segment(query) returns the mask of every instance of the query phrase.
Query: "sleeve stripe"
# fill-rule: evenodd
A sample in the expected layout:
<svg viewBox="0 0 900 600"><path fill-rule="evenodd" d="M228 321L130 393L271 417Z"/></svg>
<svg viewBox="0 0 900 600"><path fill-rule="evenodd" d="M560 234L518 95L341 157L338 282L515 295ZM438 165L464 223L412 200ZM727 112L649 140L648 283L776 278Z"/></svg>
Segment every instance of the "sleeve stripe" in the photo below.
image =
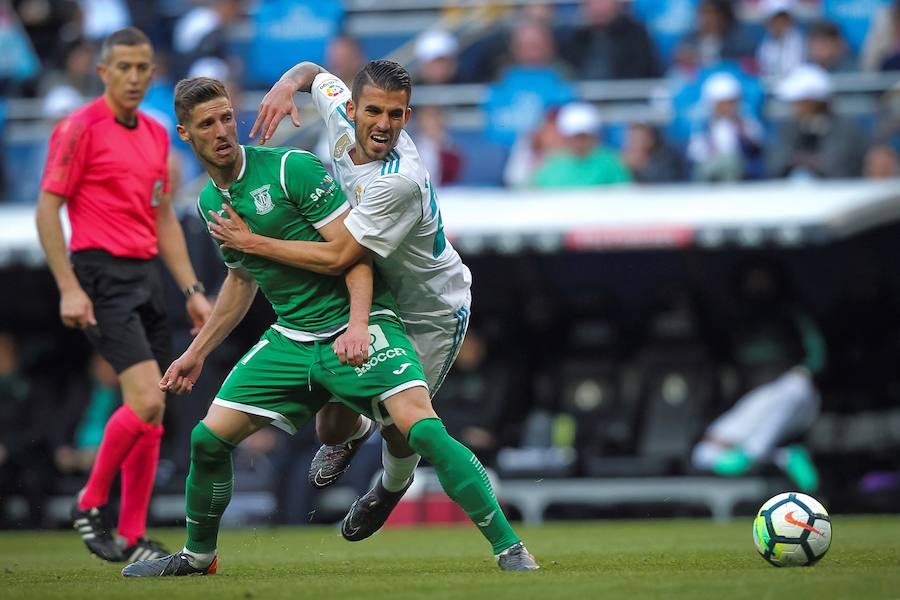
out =
<svg viewBox="0 0 900 600"><path fill-rule="evenodd" d="M342 106L338 105L337 107L337 111L340 115L350 126L355 128L355 124L349 119L345 111Z"/></svg>
<svg viewBox="0 0 900 600"><path fill-rule="evenodd" d="M318 230L327 225L336 219L347 210L350 208L349 202L345 200L340 206L327 216L315 223L313 223L313 227Z"/></svg>
<svg viewBox="0 0 900 600"><path fill-rule="evenodd" d="M283 155L281 159L280 174L280 181L281 187L284 193L287 198L291 199L291 196L286 187L285 172L286 161L289 155L293 153L300 153L305 152L300 150L290 150Z"/></svg>

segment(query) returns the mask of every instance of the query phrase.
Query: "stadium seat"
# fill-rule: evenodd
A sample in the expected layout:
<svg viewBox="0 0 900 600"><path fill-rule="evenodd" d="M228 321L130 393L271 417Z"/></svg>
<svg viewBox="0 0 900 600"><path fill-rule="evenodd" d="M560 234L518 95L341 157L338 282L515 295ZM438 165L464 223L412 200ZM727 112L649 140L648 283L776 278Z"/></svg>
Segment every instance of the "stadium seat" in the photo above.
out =
<svg viewBox="0 0 900 600"><path fill-rule="evenodd" d="M503 170L509 154L509 149L503 145L487 140L481 132L473 131L452 131L451 136L456 147L460 149L463 155L463 164L458 184L465 186L493 186L498 187L503 185Z"/></svg>
<svg viewBox="0 0 900 600"><path fill-rule="evenodd" d="M638 455L656 462L670 474L681 473L686 465L692 449L701 434L707 412L715 396L716 384L716 372L710 358L701 346L679 345L662 346L645 350L635 365L640 373L643 421L638 442Z"/></svg>

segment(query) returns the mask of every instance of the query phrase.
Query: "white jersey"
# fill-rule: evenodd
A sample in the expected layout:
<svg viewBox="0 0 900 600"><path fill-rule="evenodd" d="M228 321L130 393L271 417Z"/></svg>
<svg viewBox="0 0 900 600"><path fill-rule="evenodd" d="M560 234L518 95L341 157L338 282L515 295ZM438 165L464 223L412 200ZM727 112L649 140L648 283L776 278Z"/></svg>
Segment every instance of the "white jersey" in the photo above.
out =
<svg viewBox="0 0 900 600"><path fill-rule="evenodd" d="M355 144L355 129L346 112L346 102L352 98L348 86L331 73L321 73L313 80L311 91L313 101L327 128L327 139L335 174L353 208L345 220L346 228L360 244L375 253L378 270L396 299L402 317L407 319L451 314L466 304L472 275L444 234L436 192L414 144L405 130L401 132L396 146L385 159L356 166L348 154Z"/></svg>

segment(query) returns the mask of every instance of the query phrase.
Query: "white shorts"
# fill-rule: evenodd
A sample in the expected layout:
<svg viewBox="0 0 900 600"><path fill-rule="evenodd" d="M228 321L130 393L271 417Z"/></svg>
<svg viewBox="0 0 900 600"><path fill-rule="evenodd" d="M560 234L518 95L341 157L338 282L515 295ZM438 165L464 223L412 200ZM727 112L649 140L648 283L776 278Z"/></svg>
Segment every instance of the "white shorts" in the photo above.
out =
<svg viewBox="0 0 900 600"><path fill-rule="evenodd" d="M433 399L457 357L468 327L470 312L470 296L466 303L451 315L423 320L411 320L403 319L407 334L422 364L428 382L430 395Z"/></svg>

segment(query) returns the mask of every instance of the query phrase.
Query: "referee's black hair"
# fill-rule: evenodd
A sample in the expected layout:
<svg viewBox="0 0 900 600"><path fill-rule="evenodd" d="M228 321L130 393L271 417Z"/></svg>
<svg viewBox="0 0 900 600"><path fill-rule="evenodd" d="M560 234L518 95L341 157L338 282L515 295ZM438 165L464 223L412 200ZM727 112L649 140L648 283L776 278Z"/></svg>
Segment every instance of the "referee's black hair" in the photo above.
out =
<svg viewBox="0 0 900 600"><path fill-rule="evenodd" d="M150 39L140 29L130 26L123 29L117 30L105 38L102 43L100 53L100 59L103 64L108 64L111 52L113 47L118 45L125 46L133 46L148 45L152 50L152 45Z"/></svg>
<svg viewBox="0 0 900 600"><path fill-rule="evenodd" d="M352 100L356 104L364 86L371 85L388 92L404 90L407 94L407 105L411 96L411 78L408 72L402 65L390 60L375 60L369 62L354 78L352 85Z"/></svg>
<svg viewBox="0 0 900 600"><path fill-rule="evenodd" d="M175 87L174 104L175 113L179 124L184 125L190 120L190 114L194 107L205 102L222 97L230 99L229 95L223 83L219 80L206 77L196 77L188 79L184 79L178 82Z"/></svg>

